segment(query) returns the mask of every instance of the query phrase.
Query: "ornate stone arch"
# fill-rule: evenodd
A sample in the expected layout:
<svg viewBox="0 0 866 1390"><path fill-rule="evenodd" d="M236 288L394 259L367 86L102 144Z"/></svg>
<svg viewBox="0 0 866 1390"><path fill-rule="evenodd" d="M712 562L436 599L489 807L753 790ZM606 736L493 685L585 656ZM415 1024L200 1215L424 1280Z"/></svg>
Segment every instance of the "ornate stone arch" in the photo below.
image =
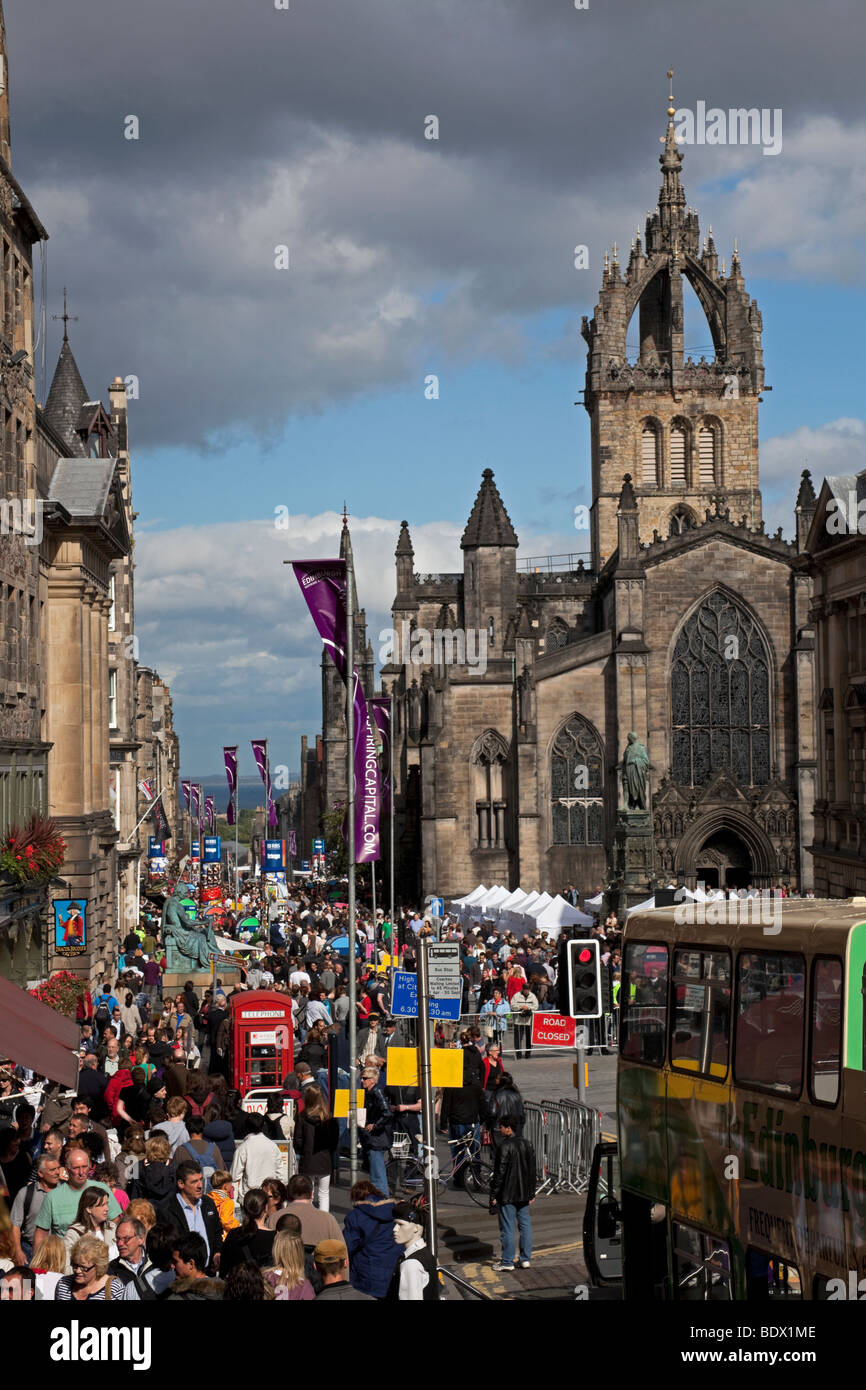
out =
<svg viewBox="0 0 866 1390"><path fill-rule="evenodd" d="M547 626L545 646L545 651L548 652L565 647L568 643L569 629L565 620L560 617L554 617Z"/></svg>
<svg viewBox="0 0 866 1390"><path fill-rule="evenodd" d="M552 740L549 749L551 822L550 845L588 845L603 844L605 826L604 803L605 758L603 742L597 730L585 717L575 712L562 722Z"/></svg>
<svg viewBox="0 0 866 1390"><path fill-rule="evenodd" d="M506 848L507 810L507 772L510 756L509 744L498 731L488 728L475 739L470 755L471 789L472 800L473 848L481 850L501 850Z"/></svg>
<svg viewBox="0 0 866 1390"><path fill-rule="evenodd" d="M714 585L693 605L672 637L668 658L671 730L671 777L676 786L703 787L714 773L726 768L742 786L763 786L769 782L774 761L773 722L776 688L776 673L772 644L755 612L740 598L722 585Z"/></svg>
<svg viewBox="0 0 866 1390"><path fill-rule="evenodd" d="M728 831L739 837L747 848L752 859L753 879L756 886L767 886L777 881L779 873L778 857L770 838L751 816L734 808L720 807L698 817L688 828L677 844L675 852L675 870L679 880L693 875L701 849L712 836L721 832Z"/></svg>

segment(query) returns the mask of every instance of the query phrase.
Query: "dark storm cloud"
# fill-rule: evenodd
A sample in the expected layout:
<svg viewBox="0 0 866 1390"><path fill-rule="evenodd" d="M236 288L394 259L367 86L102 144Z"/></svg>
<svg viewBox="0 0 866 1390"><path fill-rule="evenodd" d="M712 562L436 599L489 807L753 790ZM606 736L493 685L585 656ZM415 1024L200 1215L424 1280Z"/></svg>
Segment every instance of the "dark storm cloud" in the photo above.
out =
<svg viewBox="0 0 866 1390"><path fill-rule="evenodd" d="M76 354L94 393L116 370L141 376L142 397L136 409L136 444L200 442L214 429L276 429L286 415L422 375L434 354L513 359L523 350L519 318L561 302L591 312L599 278L574 275L569 248L586 241L598 266L602 242L630 234L656 196L667 65L675 63L677 103L783 107L787 132L815 113L858 120L863 22L857 3L796 0L737 0L722 7L688 0L602 4L578 12L568 0L293 0L287 12L265 0L6 0L15 170L53 236L48 251L52 311L65 280L82 319L74 328ZM770 174L758 151L687 151L685 185L748 165L757 181ZM123 120L130 113L141 119L141 140L123 140ZM274 270L274 246L290 245L291 271ZM439 143L422 138L427 114L441 119ZM565 348L583 360L577 339Z"/></svg>

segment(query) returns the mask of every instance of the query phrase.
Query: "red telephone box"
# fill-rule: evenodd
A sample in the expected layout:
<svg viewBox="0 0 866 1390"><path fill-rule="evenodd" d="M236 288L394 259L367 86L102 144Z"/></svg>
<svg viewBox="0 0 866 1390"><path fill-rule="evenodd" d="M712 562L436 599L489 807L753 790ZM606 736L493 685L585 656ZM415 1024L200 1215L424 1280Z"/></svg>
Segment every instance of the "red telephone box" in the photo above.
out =
<svg viewBox="0 0 866 1390"><path fill-rule="evenodd" d="M244 1096L251 1090L263 1088L281 1088L283 1077L293 1069L293 1022L290 996L266 990L235 993L230 997L231 1021L229 1070L232 1085Z"/></svg>

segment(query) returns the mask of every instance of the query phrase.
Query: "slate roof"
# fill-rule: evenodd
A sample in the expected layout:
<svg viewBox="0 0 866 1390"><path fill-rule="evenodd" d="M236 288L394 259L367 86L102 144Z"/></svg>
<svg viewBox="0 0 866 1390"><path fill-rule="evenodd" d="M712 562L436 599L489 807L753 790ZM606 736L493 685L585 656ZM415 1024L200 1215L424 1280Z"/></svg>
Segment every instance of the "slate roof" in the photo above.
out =
<svg viewBox="0 0 866 1390"><path fill-rule="evenodd" d="M481 486L461 540L461 549L481 546L518 546L518 539L494 481L494 472L490 468L483 470Z"/></svg>
<svg viewBox="0 0 866 1390"><path fill-rule="evenodd" d="M68 341L64 341L62 346L43 414L48 423L66 444L71 456L83 456L85 452L83 441L76 431L82 408L89 398Z"/></svg>
<svg viewBox="0 0 866 1390"><path fill-rule="evenodd" d="M115 459L79 458L58 458L49 489L49 501L59 502L71 516L103 517L105 511L116 465Z"/></svg>

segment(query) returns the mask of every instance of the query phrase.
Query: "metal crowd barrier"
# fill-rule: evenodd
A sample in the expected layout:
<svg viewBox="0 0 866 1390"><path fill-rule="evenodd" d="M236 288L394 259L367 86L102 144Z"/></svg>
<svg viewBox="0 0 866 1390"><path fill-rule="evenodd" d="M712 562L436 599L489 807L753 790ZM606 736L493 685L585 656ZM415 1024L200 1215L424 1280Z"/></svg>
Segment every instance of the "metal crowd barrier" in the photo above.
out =
<svg viewBox="0 0 866 1390"><path fill-rule="evenodd" d="M556 1192L569 1192L579 1195L587 1192L593 1152L601 1137L602 1113L573 1100L544 1100L540 1103L524 1102L525 1119L524 1136L531 1143L536 1159L538 1185L536 1195L552 1195Z"/></svg>

